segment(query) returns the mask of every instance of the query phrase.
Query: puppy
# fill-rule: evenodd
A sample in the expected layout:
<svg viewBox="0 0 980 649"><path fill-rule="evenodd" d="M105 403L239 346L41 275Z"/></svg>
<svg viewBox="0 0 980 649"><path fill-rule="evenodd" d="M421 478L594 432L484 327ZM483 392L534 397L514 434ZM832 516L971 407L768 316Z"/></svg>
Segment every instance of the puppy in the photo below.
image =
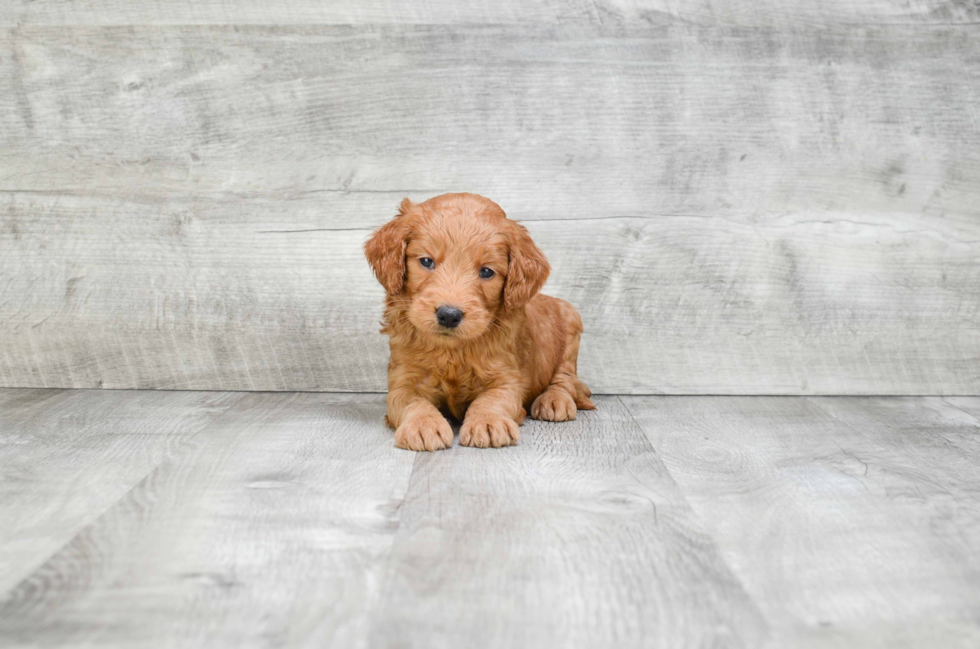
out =
<svg viewBox="0 0 980 649"><path fill-rule="evenodd" d="M564 300L538 294L551 269L545 257L522 226L508 218L498 204L475 194L459 193L439 196L418 204L403 199L397 216L374 233L364 248L368 262L387 293L382 332L391 339L386 423L395 430L395 446L416 451L445 449L452 444L453 430L441 410L461 421L460 442L464 446L501 447L516 444L527 412L535 419L558 421L574 420L578 409L594 409L590 390L577 377L577 358L583 322L574 307Z"/></svg>

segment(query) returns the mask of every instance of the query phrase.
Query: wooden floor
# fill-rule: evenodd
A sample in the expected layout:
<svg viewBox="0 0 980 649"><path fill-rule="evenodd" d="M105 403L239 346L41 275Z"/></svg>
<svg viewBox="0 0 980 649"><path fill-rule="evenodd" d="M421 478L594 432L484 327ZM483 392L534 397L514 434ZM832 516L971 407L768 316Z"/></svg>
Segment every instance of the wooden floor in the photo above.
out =
<svg viewBox="0 0 980 649"><path fill-rule="evenodd" d="M598 397L598 410L565 425L528 421L518 447L500 450L453 449L429 455L397 450L383 425L384 396L354 394L0 390L0 647L186 647L980 647L980 398Z"/></svg>

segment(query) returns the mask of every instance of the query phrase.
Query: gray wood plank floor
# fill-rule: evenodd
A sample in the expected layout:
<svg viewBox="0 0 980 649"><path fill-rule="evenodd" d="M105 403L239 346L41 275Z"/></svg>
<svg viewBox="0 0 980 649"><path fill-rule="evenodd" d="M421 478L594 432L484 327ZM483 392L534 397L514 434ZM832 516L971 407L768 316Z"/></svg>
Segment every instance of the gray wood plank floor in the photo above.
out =
<svg viewBox="0 0 980 649"><path fill-rule="evenodd" d="M461 448L419 455L393 448L391 433L381 425L384 396L354 394L0 390L0 645L7 647L253 647L601 647L614 646L811 647L978 646L980 634L980 398L599 397L598 408L565 425L528 421L518 447L489 451Z"/></svg>

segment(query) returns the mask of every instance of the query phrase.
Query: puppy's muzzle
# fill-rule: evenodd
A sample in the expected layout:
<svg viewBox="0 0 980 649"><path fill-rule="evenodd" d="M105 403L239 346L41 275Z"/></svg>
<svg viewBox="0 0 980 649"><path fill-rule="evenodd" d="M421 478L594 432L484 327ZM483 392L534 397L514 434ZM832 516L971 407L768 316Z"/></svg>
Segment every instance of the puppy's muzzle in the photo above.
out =
<svg viewBox="0 0 980 649"><path fill-rule="evenodd" d="M438 322L441 327L452 329L458 327L462 320L464 315L462 311L454 306L439 306L436 312L436 317Z"/></svg>

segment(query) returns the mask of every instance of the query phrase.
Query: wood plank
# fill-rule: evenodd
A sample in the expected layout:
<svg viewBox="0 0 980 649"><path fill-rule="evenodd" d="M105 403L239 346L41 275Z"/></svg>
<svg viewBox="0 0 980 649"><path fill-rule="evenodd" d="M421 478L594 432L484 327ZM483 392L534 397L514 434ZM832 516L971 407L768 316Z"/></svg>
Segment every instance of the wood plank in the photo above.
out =
<svg viewBox="0 0 980 649"><path fill-rule="evenodd" d="M34 390L0 390L0 521L0 593L7 591L38 567L154 469L238 399L239 395L209 393L113 392Z"/></svg>
<svg viewBox="0 0 980 649"><path fill-rule="evenodd" d="M372 647L601 647L758 646L767 632L757 612L723 562L653 450L617 398L599 398L597 412L581 413L577 421L558 425L541 422L526 423L519 446L490 452L460 447L420 457L402 510L382 603L373 621Z"/></svg>
<svg viewBox="0 0 980 649"><path fill-rule="evenodd" d="M454 2L450 0L429 0L409 3L380 0L285 0L269 4L260 0L198 0L148 0L137 6L122 0L99 1L77 0L69 4L45 0L11 0L0 6L0 25L199 25L222 24L248 25L345 24L461 24L556 23L560 21L597 19L596 8L587 0L548 0L532 2L505 0L494 2Z"/></svg>
<svg viewBox="0 0 980 649"><path fill-rule="evenodd" d="M915 646L975 647L980 640L980 626L976 614L980 601L980 457L978 421L937 398L876 399L864 398L689 397L685 398L632 397L624 399L691 504L717 541L724 557L760 607L773 630L773 646L874 647Z"/></svg>
<svg viewBox="0 0 980 649"><path fill-rule="evenodd" d="M975 222L980 212L980 135L976 111L980 94L980 41L971 27L930 30L886 26L866 32L771 33L690 25L620 29L584 25L473 27L340 27L303 25L267 27L18 28L0 34L0 82L14 90L0 97L0 190L69 192L174 201L189 194L223 192L241 200L266 194L304 197L307 193L384 192L426 195L464 189L492 197L520 219L672 214L753 215L804 211L825 212L924 212L934 217ZM392 213L386 196L379 212L343 211L333 222L368 228Z"/></svg>
<svg viewBox="0 0 980 649"><path fill-rule="evenodd" d="M657 393L967 394L980 392L980 260L976 254L980 224L897 213L884 215L810 214L745 218L672 216L525 222L554 267L546 292L569 300L581 310L586 328L581 351L580 373L596 392ZM278 210L231 200L157 203L71 196L34 195L5 198L12 233L0 236L9 253L0 257L0 384L33 387L384 391L388 343L378 332L383 295L360 252L369 230L334 228L331 217L306 203L292 218L288 201Z"/></svg>
<svg viewBox="0 0 980 649"><path fill-rule="evenodd" d="M0 389L0 412L6 425L10 425L14 421L29 416L31 411L42 401L58 398L65 391L59 390L33 389Z"/></svg>
<svg viewBox="0 0 980 649"><path fill-rule="evenodd" d="M836 399L821 398L812 401L833 416L855 429L871 431L900 447L901 453L908 456L903 461L920 472L933 473L927 479L947 489L968 488L973 485L980 459L980 397L948 397L940 398L896 397L888 398ZM949 520L950 527L955 527L954 521ZM919 472L912 476L920 479Z"/></svg>
<svg viewBox="0 0 980 649"><path fill-rule="evenodd" d="M980 418L980 397L951 396L944 398L946 402L954 407L974 416Z"/></svg>
<svg viewBox="0 0 980 649"><path fill-rule="evenodd" d="M667 0L557 0L477 2L452 2L445 0L405 3L358 0L283 0L273 3L251 0L145 0L137 4L120 0L75 0L69 4L58 0L8 0L0 6L0 25L38 24L59 25L232 24L335 24L404 23L440 24L592 21L599 23L634 22L661 24L682 21L699 24L811 28L904 23L934 25L980 22L980 9L973 3L954 0L918 0L912 3L889 0L827 0L819 3L766 0L735 0L723 3L701 0L680 3Z"/></svg>
<svg viewBox="0 0 980 649"><path fill-rule="evenodd" d="M195 439L186 452L165 462L56 555L11 591L0 606L0 644L7 646L171 646L234 647L264 645L358 647L364 642L366 613L379 589L381 565L389 550L415 454L393 448L392 434L382 426L383 398L377 396L252 393L244 397Z"/></svg>

